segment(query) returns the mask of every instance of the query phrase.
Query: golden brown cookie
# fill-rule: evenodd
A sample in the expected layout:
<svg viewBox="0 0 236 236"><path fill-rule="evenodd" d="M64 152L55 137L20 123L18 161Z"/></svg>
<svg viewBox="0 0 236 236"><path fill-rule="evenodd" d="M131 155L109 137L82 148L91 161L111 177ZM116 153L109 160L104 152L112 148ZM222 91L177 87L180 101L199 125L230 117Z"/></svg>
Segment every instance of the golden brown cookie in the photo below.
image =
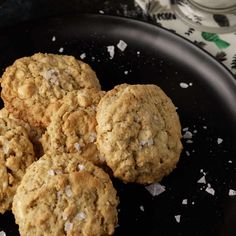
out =
<svg viewBox="0 0 236 236"><path fill-rule="evenodd" d="M85 88L95 88L100 90L100 85L95 73L90 66L83 62L75 59L73 56L37 53L30 57L24 57L15 61L13 65L9 66L4 73L1 80L2 91L1 95L4 101L6 108L18 118L23 120L34 126L46 127L50 119L48 116L47 109L64 97L68 92Z"/></svg>
<svg viewBox="0 0 236 236"><path fill-rule="evenodd" d="M39 158L39 157L43 155L43 149L40 141L39 140L41 139L42 135L45 131L45 129L38 127L33 127L26 122L22 120L15 118L12 113L9 113L6 108L2 108L0 111L0 118L4 119L8 119L14 120L15 123L25 128L29 137L29 140L32 142L35 154L35 156Z"/></svg>
<svg viewBox="0 0 236 236"><path fill-rule="evenodd" d="M135 182L143 184L147 184L159 181L165 176L169 174L176 166L179 159L182 148L181 140L181 128L179 120L175 107L171 101L161 89L155 85L133 85L123 84L117 86L106 94L101 100L97 108L97 143L98 149L105 158L108 166L113 170L114 176L119 178L125 182Z"/></svg>
<svg viewBox="0 0 236 236"><path fill-rule="evenodd" d="M72 154L52 155L46 154L29 167L18 189L13 202L13 211L21 236L28 236L32 235L37 236L62 236L66 235L75 236L103 236L113 234L117 221L117 212L116 208L118 203L116 192L108 175L102 170L86 160L78 154Z"/></svg>
<svg viewBox="0 0 236 236"><path fill-rule="evenodd" d="M0 117L0 213L4 213L6 211L11 209L13 197L20 182L22 178L25 173L27 167L35 161L35 157L32 143L30 142L28 137L27 130L13 120L7 117Z"/></svg>
<svg viewBox="0 0 236 236"><path fill-rule="evenodd" d="M104 92L93 89L83 89L83 90L71 92L66 95L62 100L62 104L58 111L51 117L51 122L41 140L43 147L45 153L50 151L53 153L61 154L62 153L78 153L82 154L84 158L91 161L95 164L102 164L103 160L101 159L96 146L96 127L97 123L96 118L96 107L101 98L104 94Z"/></svg>

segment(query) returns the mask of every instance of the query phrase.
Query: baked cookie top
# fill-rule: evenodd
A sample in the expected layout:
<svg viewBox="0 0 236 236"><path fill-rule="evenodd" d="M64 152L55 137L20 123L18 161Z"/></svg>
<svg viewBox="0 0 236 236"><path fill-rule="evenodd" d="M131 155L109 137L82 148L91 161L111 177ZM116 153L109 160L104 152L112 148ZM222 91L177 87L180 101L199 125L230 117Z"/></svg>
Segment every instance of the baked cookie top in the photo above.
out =
<svg viewBox="0 0 236 236"><path fill-rule="evenodd" d="M105 158L108 166L113 170L114 176L119 178L125 182L135 182L143 184L153 183L160 180L174 169L179 159L182 148L181 140L181 128L178 116L174 105L164 92L157 85L134 85L122 84L107 92L98 105L97 110L97 143L98 149Z"/></svg>
<svg viewBox="0 0 236 236"><path fill-rule="evenodd" d="M62 99L68 92L85 88L95 88L100 90L100 85L95 73L87 63L77 60L72 56L49 54L38 53L28 57L24 57L17 60L5 70L1 80L2 91L1 95L4 101L6 108L17 117L28 122L33 126L39 126L46 127L49 122L49 118L45 114L48 107Z"/></svg>
<svg viewBox="0 0 236 236"><path fill-rule="evenodd" d="M78 153L82 154L84 158L91 161L95 164L102 164L102 160L99 154L95 143L96 141L96 127L97 123L96 118L96 109L97 105L101 98L104 94L104 92L93 89L83 89L83 90L71 92L66 95L62 100L62 104L58 111L51 117L51 122L47 128L46 132L42 137L41 141L45 153L50 151L57 154L66 153Z"/></svg>
<svg viewBox="0 0 236 236"><path fill-rule="evenodd" d="M18 124L13 120L6 117L1 116L0 119L0 213L4 213L6 210L10 210L11 208L13 197L20 182L22 178L25 173L27 167L32 164L35 160L34 152L32 143L29 140L27 132L25 128Z"/></svg>
<svg viewBox="0 0 236 236"><path fill-rule="evenodd" d="M118 203L116 192L108 175L102 170L86 160L78 154L72 154L52 155L46 154L29 167L18 189L13 202L13 211L21 236L30 235L41 236L43 231L44 236L56 235L61 236L65 235L88 236L112 235L117 222L117 212L116 208Z"/></svg>

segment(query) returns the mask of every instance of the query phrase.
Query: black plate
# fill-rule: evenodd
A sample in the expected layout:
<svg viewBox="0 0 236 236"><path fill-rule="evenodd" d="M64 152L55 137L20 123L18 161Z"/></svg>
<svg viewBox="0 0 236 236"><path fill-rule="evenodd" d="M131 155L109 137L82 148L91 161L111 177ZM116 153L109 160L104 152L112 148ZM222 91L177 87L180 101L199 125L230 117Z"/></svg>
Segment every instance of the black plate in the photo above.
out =
<svg viewBox="0 0 236 236"><path fill-rule="evenodd" d="M107 16L87 15L82 16L59 19L46 20L42 22L33 22L1 31L0 36L0 64L2 69L9 65L17 58L39 52L48 52L57 53L60 47L64 48L64 54L70 54L79 57L82 53L86 53L85 61L92 65L100 79L103 89L107 90L120 83L153 83L158 85L170 96L177 107L183 128L187 126L193 134L193 143L187 143L183 140L184 148L177 169L161 183L166 186L166 191L158 196L154 197L142 186L131 184L124 185L118 181L114 181L120 197L119 226L116 230L115 235L140 235L155 236L162 235L166 236L181 235L192 236L199 235L236 235L236 198L228 196L229 189L236 189L235 167L236 158L236 83L231 73L206 53L187 41L165 30L152 25L128 19ZM8 235L18 235L14 219L10 212L0 217L0 230L6 231ZM114 58L111 60L106 46L112 45L116 46L120 39L129 44L123 53L116 47ZM205 191L207 185L196 183L203 175L202 171L206 172L206 180L216 192L212 195ZM193 85L185 89L180 86L181 82ZM181 215L180 223L176 222L175 215ZM188 199L188 205L182 205L182 199ZM224 141L220 144L216 143L218 138ZM52 36L56 36L56 41L52 41ZM139 208L143 205L144 211Z"/></svg>

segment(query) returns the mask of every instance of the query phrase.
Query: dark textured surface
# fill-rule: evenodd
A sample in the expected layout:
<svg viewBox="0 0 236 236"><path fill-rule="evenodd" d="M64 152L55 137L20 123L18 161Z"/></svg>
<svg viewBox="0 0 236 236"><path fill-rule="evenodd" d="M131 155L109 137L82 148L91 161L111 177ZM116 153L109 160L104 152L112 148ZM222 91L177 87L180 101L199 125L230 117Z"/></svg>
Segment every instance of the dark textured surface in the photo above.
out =
<svg viewBox="0 0 236 236"><path fill-rule="evenodd" d="M192 144L183 140L184 147L179 164L175 171L161 182L167 190L159 196L153 197L143 186L130 184L126 185L114 180L120 199L119 226L116 230L115 236L127 235L144 236L236 236L236 198L228 196L229 189L236 189L236 148L235 144L236 136L236 109L235 105L236 97L236 84L231 74L211 57L193 45L170 33L154 26L124 19L101 16L81 16L77 17L69 17L43 21L38 23L30 23L7 29L0 33L0 69L3 69L19 57L32 54L39 51L57 53L62 46L65 54L71 54L79 58L82 53L86 53L85 61L89 63L96 71L104 90L111 89L114 85L122 83L153 83L159 85L171 98L177 107L181 122L183 127L188 127L193 134ZM11 214L8 213L0 217L0 231L5 230L7 234L17 236L17 227ZM121 52L116 48L114 57L111 61L107 48L108 45L116 45L120 39L124 40L128 45L125 51ZM215 189L215 194L211 195L205 191L207 184L200 184L196 182L203 176L203 170L206 174L206 181ZM186 90L180 87L180 82L193 83ZM181 215L180 224L175 221L175 215ZM217 138L223 138L223 143L217 145ZM182 199L188 199L188 205L182 205ZM52 41L52 36L56 36L56 41ZM144 211L140 210L143 205Z"/></svg>

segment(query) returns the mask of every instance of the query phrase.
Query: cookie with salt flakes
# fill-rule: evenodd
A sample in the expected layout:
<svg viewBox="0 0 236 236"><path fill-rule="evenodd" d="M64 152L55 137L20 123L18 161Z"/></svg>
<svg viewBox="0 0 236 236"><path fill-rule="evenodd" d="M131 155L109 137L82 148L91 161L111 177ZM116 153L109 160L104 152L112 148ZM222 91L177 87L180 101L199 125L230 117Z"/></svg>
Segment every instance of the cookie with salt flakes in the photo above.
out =
<svg viewBox="0 0 236 236"><path fill-rule="evenodd" d="M95 236L112 235L117 222L117 208L118 201L115 190L109 177L104 171L86 160L78 154L64 154L58 155L46 154L29 167L18 189L13 202L13 211L21 236L32 235L38 236L42 234L46 236L62 235L91 236Z"/></svg>
<svg viewBox="0 0 236 236"><path fill-rule="evenodd" d="M102 156L104 156L107 164L112 170L115 177L119 178L125 182L135 182L143 184L148 184L160 181L163 177L167 175L175 168L180 156L182 148L181 139L181 127L178 115L174 106L170 98L156 85L134 85L122 84L107 92L105 96L100 101L97 108L97 146Z"/></svg>
<svg viewBox="0 0 236 236"><path fill-rule="evenodd" d="M46 127L50 121L50 112L47 111L53 108L57 109L58 101L64 97L68 92L75 91L86 88L95 88L100 90L100 85L95 73L89 65L81 61L77 60L72 56L37 53L31 56L18 59L10 66L6 69L2 76L1 81L2 90L1 95L7 110L14 114L15 117L27 122L32 126Z"/></svg>

